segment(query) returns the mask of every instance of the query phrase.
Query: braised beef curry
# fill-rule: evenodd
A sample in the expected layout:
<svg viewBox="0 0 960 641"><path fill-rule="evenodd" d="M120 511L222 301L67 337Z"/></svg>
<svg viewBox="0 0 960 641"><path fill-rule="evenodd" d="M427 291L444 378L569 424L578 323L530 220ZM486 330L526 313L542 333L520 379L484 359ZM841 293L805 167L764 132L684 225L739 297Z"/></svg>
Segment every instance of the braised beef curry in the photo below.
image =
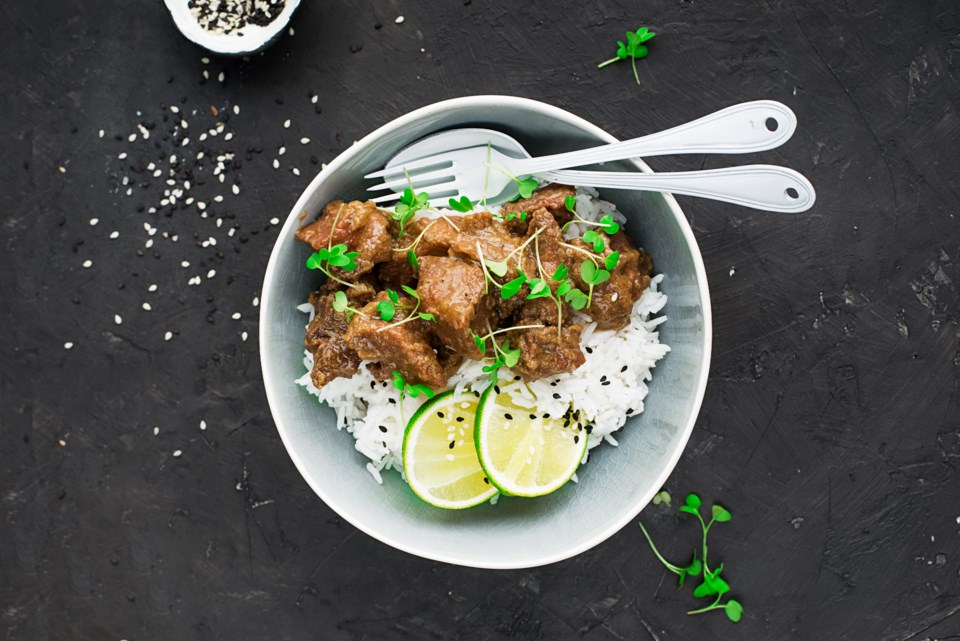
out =
<svg viewBox="0 0 960 641"><path fill-rule="evenodd" d="M484 211L408 221L403 229L390 213L379 210L373 202L329 202L317 220L299 230L295 236L318 252L344 244L353 260L348 266L337 266L346 259L332 260L328 265L329 279L309 298L316 311L306 330L305 347L315 356L311 379L318 388L336 378L354 376L362 361L370 361L375 378L388 381L395 370L408 382L443 389L464 358L481 359L492 354L477 337L487 337L520 352L512 373L531 380L574 370L585 361L579 345L584 327L562 294L572 286L584 292L592 290L580 271L585 260L600 264L615 251L619 256L606 281L593 287L589 307L582 310L602 329L617 329L629 323L632 308L650 282L653 261L621 230L611 234L598 231L589 244L579 237L566 241L560 228L574 217L565 200L574 195L574 188L556 184L543 187L527 198L506 205L496 215ZM526 280L515 295L506 298L502 286L521 277L543 280L551 294L530 299L533 280ZM501 266L502 275L490 272L491 263ZM570 276L550 280L559 270Z"/></svg>

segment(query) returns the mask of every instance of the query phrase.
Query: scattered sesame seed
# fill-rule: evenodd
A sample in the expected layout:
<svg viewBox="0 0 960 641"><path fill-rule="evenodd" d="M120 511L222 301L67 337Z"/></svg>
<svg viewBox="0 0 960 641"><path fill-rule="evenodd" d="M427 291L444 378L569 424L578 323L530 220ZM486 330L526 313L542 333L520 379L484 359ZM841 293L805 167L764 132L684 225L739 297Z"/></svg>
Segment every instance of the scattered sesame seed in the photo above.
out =
<svg viewBox="0 0 960 641"><path fill-rule="evenodd" d="M173 458L174 457L177 458L181 456L182 454L182 450L178 449L172 453Z"/></svg>
<svg viewBox="0 0 960 641"><path fill-rule="evenodd" d="M209 279L215 278L216 272L214 269L212 269L210 270L209 270L206 276Z"/></svg>
<svg viewBox="0 0 960 641"><path fill-rule="evenodd" d="M259 303L259 297L254 296L256 297L253 298L252 305L254 307L258 307Z"/></svg>
<svg viewBox="0 0 960 641"><path fill-rule="evenodd" d="M291 171L295 176L299 176L300 174L300 172L298 168L294 167L291 170Z"/></svg>
<svg viewBox="0 0 960 641"><path fill-rule="evenodd" d="M235 320L240 320L241 316L242 315L238 312L234 312L236 313L232 314L232 319Z"/></svg>
<svg viewBox="0 0 960 641"><path fill-rule="evenodd" d="M131 142L135 142L137 138L137 134L133 133L128 136L128 141Z"/></svg>
<svg viewBox="0 0 960 641"><path fill-rule="evenodd" d="M209 64L210 60L208 57L203 57L202 56L201 61L204 65Z"/></svg>
<svg viewBox="0 0 960 641"><path fill-rule="evenodd" d="M119 236L119 232L115 230L116 231L111 232L111 233L109 236L110 239L117 239Z"/></svg>
<svg viewBox="0 0 960 641"><path fill-rule="evenodd" d="M164 340L167 341L171 340L173 336L172 332L168 331L164 333Z"/></svg>
<svg viewBox="0 0 960 641"><path fill-rule="evenodd" d="M400 15L395 19L395 23L398 24L399 24L403 23L405 19L404 16Z"/></svg>
<svg viewBox="0 0 960 641"><path fill-rule="evenodd" d="M147 289L148 292L153 292L157 291L158 287L156 284L151 284Z"/></svg>
<svg viewBox="0 0 960 641"><path fill-rule="evenodd" d="M64 349L69 350L73 348L74 347L74 343L69 341L64 343Z"/></svg>
<svg viewBox="0 0 960 641"><path fill-rule="evenodd" d="M154 426L152 430L154 436L156 436L159 434L159 430L160 431L158 426Z"/></svg>
<svg viewBox="0 0 960 641"><path fill-rule="evenodd" d="M151 305L147 302L144 302L142 305L143 310L146 311L151 311L152 309Z"/></svg>
<svg viewBox="0 0 960 641"><path fill-rule="evenodd" d="M102 129L100 129L98 133L99 137L100 138L104 138L105 135L105 131Z"/></svg>
<svg viewBox="0 0 960 641"><path fill-rule="evenodd" d="M87 259L82 263L82 267L84 268L88 268L92 267L93 263L92 260Z"/></svg>
<svg viewBox="0 0 960 641"><path fill-rule="evenodd" d="M220 83L224 83L225 81L225 74L222 70L218 75L218 80Z"/></svg>
<svg viewBox="0 0 960 641"><path fill-rule="evenodd" d="M248 337L248 333L245 331L241 333L241 338L243 342L247 341Z"/></svg>
<svg viewBox="0 0 960 641"><path fill-rule="evenodd" d="M175 114L178 114L180 110L179 111L179 107L175 105L171 105L169 108L170 111Z"/></svg>
<svg viewBox="0 0 960 641"><path fill-rule="evenodd" d="M275 169L279 169L280 165L279 161L278 159L274 159L273 162L273 168Z"/></svg>
<svg viewBox="0 0 960 641"><path fill-rule="evenodd" d="M118 158L119 160L123 160L127 158L128 156L129 155L125 152L120 152L122 153L118 154Z"/></svg>
<svg viewBox="0 0 960 641"><path fill-rule="evenodd" d="M295 31L293 27L290 27L288 31L289 35L291 37L295 35Z"/></svg>
<svg viewBox="0 0 960 641"><path fill-rule="evenodd" d="M65 447L66 445L66 441L63 439L58 439L58 443L61 447Z"/></svg>
<svg viewBox="0 0 960 641"><path fill-rule="evenodd" d="M207 427L206 421L201 419L199 423L199 428L201 431L205 431Z"/></svg>
<svg viewBox="0 0 960 641"><path fill-rule="evenodd" d="M302 145L306 145L310 143L310 139L307 137L303 137L299 140Z"/></svg>
<svg viewBox="0 0 960 641"><path fill-rule="evenodd" d="M120 315L116 314L115 313L114 320L115 324L117 325L121 325L122 323L122 319Z"/></svg>
<svg viewBox="0 0 960 641"><path fill-rule="evenodd" d="M66 173L66 168L63 166L59 166L58 169L59 172L63 174Z"/></svg>
<svg viewBox="0 0 960 641"><path fill-rule="evenodd" d="M191 264L187 261L185 260L180 263L182 268L188 268L190 265Z"/></svg>
<svg viewBox="0 0 960 641"><path fill-rule="evenodd" d="M270 224L272 225L276 225L280 223L279 218L275 217L270 219Z"/></svg>
<svg viewBox="0 0 960 641"><path fill-rule="evenodd" d="M234 195L238 195L240 193L240 189L238 185L234 184L231 189Z"/></svg>
<svg viewBox="0 0 960 641"><path fill-rule="evenodd" d="M280 146L278 152L278 156L281 156L285 154L286 150L285 146Z"/></svg>
<svg viewBox="0 0 960 641"><path fill-rule="evenodd" d="M93 226L97 225L99 221L99 219L97 218L91 218L89 222L90 225Z"/></svg>
<svg viewBox="0 0 960 641"><path fill-rule="evenodd" d="M289 119L288 119L284 121L283 126L285 128L290 128L291 124L291 120Z"/></svg>
<svg viewBox="0 0 960 641"><path fill-rule="evenodd" d="M318 102L318 95L315 94L311 96L310 101L313 104L317 104Z"/></svg>
<svg viewBox="0 0 960 641"><path fill-rule="evenodd" d="M233 111L235 115L239 115L240 111L240 109L239 105L234 105L233 110Z"/></svg>

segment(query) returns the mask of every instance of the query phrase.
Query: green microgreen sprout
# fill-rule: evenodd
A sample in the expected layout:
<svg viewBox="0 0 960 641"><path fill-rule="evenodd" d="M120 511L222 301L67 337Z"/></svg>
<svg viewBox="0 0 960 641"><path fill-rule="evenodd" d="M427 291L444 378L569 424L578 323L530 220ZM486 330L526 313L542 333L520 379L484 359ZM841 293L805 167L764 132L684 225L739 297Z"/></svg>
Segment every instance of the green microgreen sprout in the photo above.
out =
<svg viewBox="0 0 960 641"><path fill-rule="evenodd" d="M528 219L528 211L521 211L519 212L512 212L508 213L505 219L508 222L517 219L524 222Z"/></svg>
<svg viewBox="0 0 960 641"><path fill-rule="evenodd" d="M487 355L487 340L493 347L492 361L481 368L488 376L491 383L497 383L500 367L512 368L518 364L521 354L521 348L511 348L509 339L504 341L502 345L496 343L495 336L506 332L534 328L543 328L543 324L534 324L509 327L494 331L488 326L488 334L480 336L470 330L475 344L481 353Z"/></svg>
<svg viewBox="0 0 960 641"><path fill-rule="evenodd" d="M626 42L620 41L617 42L618 46L616 56L597 65L597 68L601 68L618 61L630 58L636 83L640 85L636 64L636 60L644 58L649 54L648 48L644 43L654 38L656 34L645 27L641 27L635 32L626 32Z"/></svg>
<svg viewBox="0 0 960 641"><path fill-rule="evenodd" d="M716 596L712 603L706 606L688 611L688 615L700 614L714 610L723 610L730 621L737 622L742 618L743 605L732 598L721 604L725 594L730 593L730 585L720 576L723 569L722 563L715 569L711 570L708 564L708 550L707 539L709 531L713 524L730 521L732 517L729 511L715 503L711 508L711 518L709 522L705 522L700 512L701 500L698 495L691 493L686 497L683 505L678 508L680 512L694 515L700 524L702 535L701 558L698 560L696 550L690 564L686 566L678 566L666 560L655 546L648 532L641 522L639 526L656 558L671 572L679 576L678 587L682 588L687 577L695 578L702 575L702 581L694 590L693 595L697 598ZM667 503L669 506L669 494L667 494Z"/></svg>
<svg viewBox="0 0 960 641"><path fill-rule="evenodd" d="M469 198L464 195L458 199L451 197L448 202L450 208L462 213L470 212L473 208L473 204Z"/></svg>
<svg viewBox="0 0 960 641"><path fill-rule="evenodd" d="M418 384L412 385L406 382L400 371L393 370L392 374L393 378L392 383L394 387L400 391L400 398L399 402L402 422L406 423L403 413L403 403L406 396L408 395L413 398L417 398L422 394L427 399L431 398L436 394L431 388L424 384Z"/></svg>
<svg viewBox="0 0 960 641"><path fill-rule="evenodd" d="M666 490L662 490L656 494L652 500L653 505L664 505L669 508L671 505L671 497L670 493Z"/></svg>
<svg viewBox="0 0 960 641"><path fill-rule="evenodd" d="M334 299L331 304L332 308L337 312L345 314L346 320L349 323L353 315L357 314L365 318L369 318L366 314L355 308L350 306L345 292L343 290L335 292Z"/></svg>
<svg viewBox="0 0 960 641"><path fill-rule="evenodd" d="M430 207L428 192L413 193L412 182L410 187L404 189L399 202L394 208L392 214L392 218L399 224L398 238L402 236L406 226L414 216L416 212ZM407 176L409 182L409 176Z"/></svg>
<svg viewBox="0 0 960 641"><path fill-rule="evenodd" d="M593 289L597 286L609 280L610 276L610 272L605 269L599 268L592 262L584 261L580 267L580 275L582 280L588 285L589 289L587 295L588 301L585 307L589 309L592 299Z"/></svg>
<svg viewBox="0 0 960 641"><path fill-rule="evenodd" d="M376 330L378 332L384 331L418 319L430 322L436 322L436 318L431 314L418 311L422 303L422 300L416 290L406 285L402 285L401 288L405 293L415 300L415 304L412 308L408 305L399 303L399 297L395 291L391 297L391 290L388 289L388 300L379 302L377 308L381 315L382 320L388 321L394 318L396 309L411 309L410 313L403 319L381 327ZM390 310L389 318L384 318L384 310ZM392 297L396 295L396 302ZM385 306L384 303L390 303Z"/></svg>
<svg viewBox="0 0 960 641"><path fill-rule="evenodd" d="M576 196L570 195L565 198L564 204L567 210L573 215L572 219L564 224L561 228L561 232L565 232L570 225L577 223L600 228L609 235L613 235L619 231L620 225L613 218L611 214L605 214L597 221L592 221L584 219L577 213L575 208L576 202ZM596 249L596 244L586 238L589 232L584 233L584 241L590 244L594 244L595 250L598 254L603 248Z"/></svg>
<svg viewBox="0 0 960 641"><path fill-rule="evenodd" d="M337 267L347 272L357 269L355 260L358 256L359 252L349 252L347 245L342 243L315 251L306 259L306 268L319 270L329 278L348 287L355 287L356 285L343 280L333 275L330 268Z"/></svg>

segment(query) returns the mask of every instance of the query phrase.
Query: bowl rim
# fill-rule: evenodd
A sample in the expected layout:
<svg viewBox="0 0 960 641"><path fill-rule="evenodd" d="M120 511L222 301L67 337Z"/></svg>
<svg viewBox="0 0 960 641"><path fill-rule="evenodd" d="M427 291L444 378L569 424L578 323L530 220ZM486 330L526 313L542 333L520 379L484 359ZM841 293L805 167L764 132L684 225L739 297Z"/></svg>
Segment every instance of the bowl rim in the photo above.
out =
<svg viewBox="0 0 960 641"><path fill-rule="evenodd" d="M259 343L261 368L264 386L274 423L288 454L304 479L317 495L334 511L353 526L375 539L402 551L427 559L463 566L485 569L524 569L551 564L573 557L598 545L619 531L645 508L673 472L685 448L699 415L706 388L712 352L712 318L707 277L700 249L692 230L679 205L671 194L661 192L691 251L703 313L704 353L696 383L692 410L674 449L667 458L667 463L647 492L634 506L593 536L561 552L515 561L479 561L466 555L436 553L427 545L418 546L393 537L389 531L375 531L354 520L349 510L330 497L310 476L300 454L288 441L287 432L273 408L281 392L273 388L279 384L268 376L268 365L265 358L268 315L273 295L268 286L273 279L280 254L286 249L286 242L311 196L326 179L369 143L399 128L451 108L515 107L533 111L575 126L608 142L618 142L613 135L581 117L558 107L532 99L504 95L486 94L455 98L432 103L409 112L379 127L342 152L315 176L298 199L281 228L267 265L260 297L261 301ZM641 171L649 173L654 171L640 158L631 160Z"/></svg>

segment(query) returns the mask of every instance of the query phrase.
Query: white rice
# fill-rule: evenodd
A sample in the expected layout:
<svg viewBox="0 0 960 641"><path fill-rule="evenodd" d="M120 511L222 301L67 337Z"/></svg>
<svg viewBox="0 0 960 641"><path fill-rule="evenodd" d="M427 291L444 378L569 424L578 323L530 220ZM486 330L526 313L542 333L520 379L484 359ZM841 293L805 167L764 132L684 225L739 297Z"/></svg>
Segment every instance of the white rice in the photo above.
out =
<svg viewBox="0 0 960 641"><path fill-rule="evenodd" d="M629 324L618 330L600 330L584 315L578 320L586 325L581 338L581 348L586 362L575 371L532 382L514 381L511 371L501 368L500 389L511 395L515 404L560 417L571 405L580 411L582 420L593 426L587 443L589 450L605 441L614 446L618 444L612 434L623 426L627 417L641 413L654 366L671 348L659 342L657 327L666 320L666 315L654 316L666 306L667 296L657 289L664 276L657 275L634 306ZM402 443L405 425L403 418L411 417L424 399L405 398L401 413L399 391L388 382L377 381L369 371L368 362L362 362L357 374L350 378L337 378L318 390L312 383L310 373L313 363L313 355L305 350L304 365L306 373L295 382L336 411L338 429L345 429L355 437L355 448L370 460L365 466L377 482L382 484L381 470L388 469L402 470ZM483 362L466 359L448 383L461 394L464 390L483 391L489 384ZM597 220L608 212L622 224L625 220L612 204L599 199L595 189L577 188L577 214L588 220ZM581 225L576 224L567 229L567 237L582 235ZM313 306L306 302L297 308L313 317ZM433 210L419 215L436 216L442 212ZM460 214L443 209L442 214L453 217Z"/></svg>

